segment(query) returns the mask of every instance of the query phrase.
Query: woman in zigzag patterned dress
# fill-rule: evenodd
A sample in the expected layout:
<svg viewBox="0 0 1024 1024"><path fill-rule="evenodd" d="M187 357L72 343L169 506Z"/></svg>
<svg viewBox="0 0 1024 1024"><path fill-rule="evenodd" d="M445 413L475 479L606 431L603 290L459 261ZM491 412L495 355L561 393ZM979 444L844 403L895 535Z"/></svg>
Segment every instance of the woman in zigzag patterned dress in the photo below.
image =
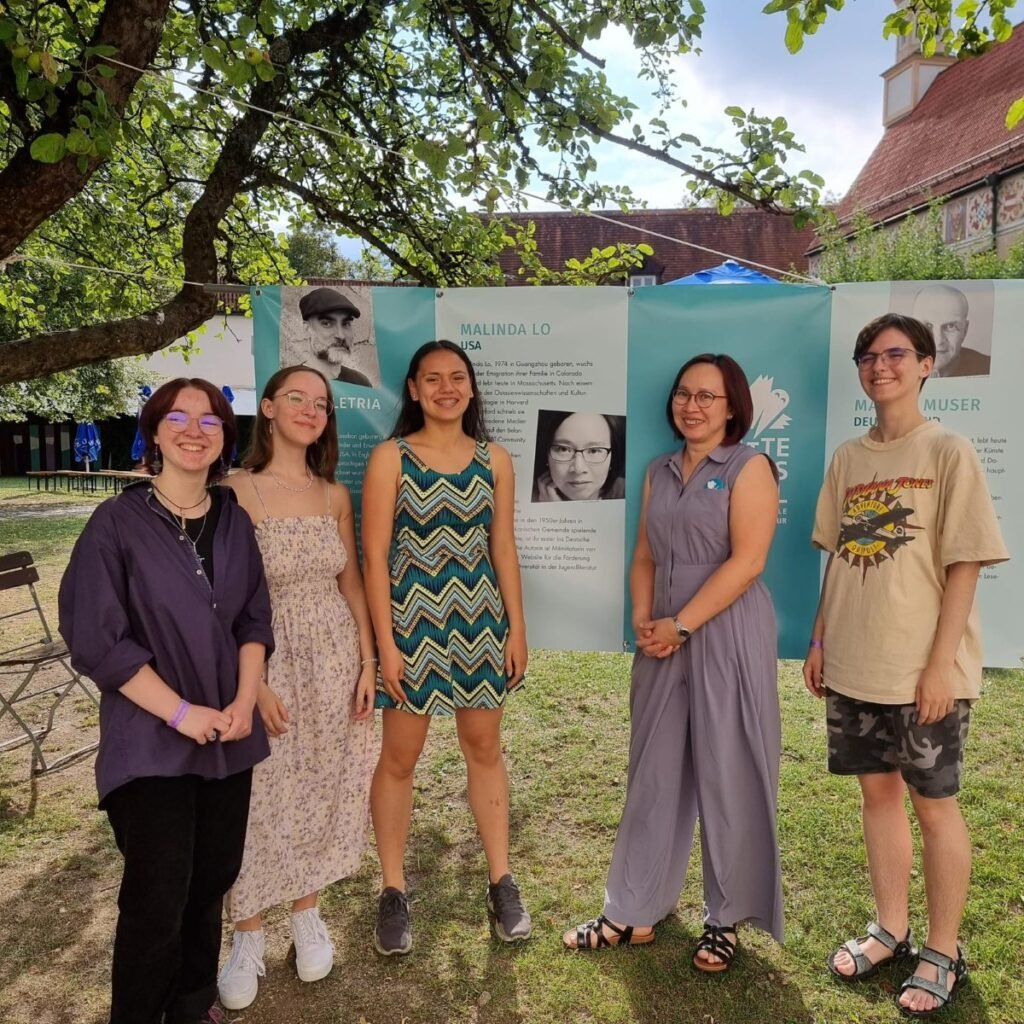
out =
<svg viewBox="0 0 1024 1024"><path fill-rule="evenodd" d="M519 571L514 534L514 474L508 452L487 442L472 363L459 347L444 340L424 344L411 359L399 418L391 438L372 452L364 481L362 534L367 594L377 639L380 661L376 706L383 709L383 743L371 794L373 820L383 877L374 945L384 956L410 952L412 940L403 863L411 813L413 774L433 715L453 715L467 767L469 799L488 861L489 875L486 903L503 941L528 938L532 926L508 864L508 780L501 748L500 724L506 692L518 683L526 668L527 653Z"/></svg>

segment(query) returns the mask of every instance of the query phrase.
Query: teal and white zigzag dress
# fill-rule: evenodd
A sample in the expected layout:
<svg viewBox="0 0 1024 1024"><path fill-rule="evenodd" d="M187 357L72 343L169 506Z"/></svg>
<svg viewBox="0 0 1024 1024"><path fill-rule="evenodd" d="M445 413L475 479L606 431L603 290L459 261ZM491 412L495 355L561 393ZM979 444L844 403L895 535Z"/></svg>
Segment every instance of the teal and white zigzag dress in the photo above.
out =
<svg viewBox="0 0 1024 1024"><path fill-rule="evenodd" d="M472 462L461 472L445 475L427 467L404 439L398 439L402 472L396 503L390 570L393 637L405 660L404 688L409 700L399 705L384 690L378 678L377 708L398 708L418 714L453 714L456 708L497 708L505 701L504 650L508 623L489 553L489 531L494 511L494 482L487 442L478 441Z"/></svg>

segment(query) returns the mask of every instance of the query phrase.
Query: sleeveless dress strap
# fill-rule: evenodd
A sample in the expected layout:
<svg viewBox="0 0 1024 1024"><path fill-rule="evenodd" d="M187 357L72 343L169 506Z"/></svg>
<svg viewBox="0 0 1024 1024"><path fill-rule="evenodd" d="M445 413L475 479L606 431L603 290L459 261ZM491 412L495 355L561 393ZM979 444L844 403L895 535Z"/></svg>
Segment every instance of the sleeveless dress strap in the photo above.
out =
<svg viewBox="0 0 1024 1024"><path fill-rule="evenodd" d="M248 476L262 507L266 518L272 518L266 505L262 495L257 487L254 474L250 470L246 470Z"/></svg>

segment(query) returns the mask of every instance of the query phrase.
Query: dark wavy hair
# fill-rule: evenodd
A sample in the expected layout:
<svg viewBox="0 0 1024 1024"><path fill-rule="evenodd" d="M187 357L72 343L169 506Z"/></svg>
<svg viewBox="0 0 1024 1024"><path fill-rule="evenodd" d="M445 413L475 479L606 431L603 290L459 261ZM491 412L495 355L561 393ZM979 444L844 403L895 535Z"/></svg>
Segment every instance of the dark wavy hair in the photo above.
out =
<svg viewBox="0 0 1024 1024"><path fill-rule="evenodd" d="M625 452L626 418L620 415L600 414L609 427L611 451L607 476L600 492L600 497L605 498L615 485L625 475ZM549 449L560 425L570 416L575 415L577 411L562 411L540 410L538 414L538 426L535 453L535 480L548 469Z"/></svg>
<svg viewBox="0 0 1024 1024"><path fill-rule="evenodd" d="M422 361L427 356L436 352L449 352L458 356L466 367L471 382L472 396L462 418L462 430L469 436L477 440L490 440L484 421L482 405L478 391L475 370L470 359L460 347L449 340L441 339L425 342L412 356L405 378L401 404L395 425L389 437L393 439L407 436L423 428L425 422L421 406L409 393L408 382L414 381Z"/></svg>
<svg viewBox="0 0 1024 1024"><path fill-rule="evenodd" d="M271 421L262 411L262 399L272 400L281 390L284 383L288 377L299 372L314 374L322 380L326 389L326 396L331 405L324 430L316 441L307 446L305 455L306 465L313 474L330 482L334 481L339 452L333 397L330 384L323 373L309 365L292 365L276 371L268 380L262 394L248 448L241 463L244 468L256 472L265 468L273 455L273 437L270 427Z"/></svg>
<svg viewBox="0 0 1024 1024"><path fill-rule="evenodd" d="M668 395L665 408L667 421L674 435L680 439L684 438L676 426L673 411L673 395L685 373L694 365L707 364L717 366L722 374L726 398L733 417L727 421L725 436L722 443L728 446L738 444L749 430L753 417L753 403L747 379L741 367L733 358L725 354L704 353L691 358L679 369Z"/></svg>
<svg viewBox="0 0 1024 1024"><path fill-rule="evenodd" d="M237 426L234 413L226 397L213 383L201 378L182 378L169 380L155 390L143 406L139 416L139 429L145 445L143 467L154 476L158 471L154 464L157 459L156 431L165 415L174 409L178 395L184 388L192 388L203 392L209 400L211 412L223 421L223 445L220 458L208 468L207 483L212 483L224 475L229 468L231 454L234 450L237 438Z"/></svg>
<svg viewBox="0 0 1024 1024"><path fill-rule="evenodd" d="M886 313L874 319L862 328L857 337L855 344L853 358L855 362L865 353L884 330L892 328L903 334L911 344L919 362L925 358L936 359L936 346L932 331L921 321L913 317L897 313ZM918 389L922 389L927 378L923 378Z"/></svg>

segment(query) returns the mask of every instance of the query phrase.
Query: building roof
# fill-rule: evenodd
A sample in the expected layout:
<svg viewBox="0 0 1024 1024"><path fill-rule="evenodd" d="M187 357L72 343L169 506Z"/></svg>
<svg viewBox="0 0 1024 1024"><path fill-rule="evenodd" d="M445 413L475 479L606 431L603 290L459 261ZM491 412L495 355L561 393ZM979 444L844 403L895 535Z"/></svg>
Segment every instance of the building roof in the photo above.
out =
<svg viewBox="0 0 1024 1024"><path fill-rule="evenodd" d="M988 175L1024 163L1024 122L1008 132L1004 120L1009 106L1024 93L1024 27L1017 27L1008 41L995 45L982 56L962 59L941 72L909 115L889 126L836 211L842 222L861 209L877 222L899 215L932 199L946 196L985 179Z"/></svg>
<svg viewBox="0 0 1024 1024"><path fill-rule="evenodd" d="M752 261L779 271L807 271L807 259L804 254L815 238L811 229L795 230L791 217L741 207L725 218L712 208L623 211L617 210L597 211L602 216L667 236L699 244L741 261ZM723 257L586 215L560 211L556 212L529 212L503 215L515 221L536 223L535 238L543 263L551 269L561 269L567 259L588 257L591 250L620 242L650 244L655 254L651 262L663 268L658 282L667 282L719 263ZM509 283L517 282L518 261L511 252L501 255L500 262Z"/></svg>

